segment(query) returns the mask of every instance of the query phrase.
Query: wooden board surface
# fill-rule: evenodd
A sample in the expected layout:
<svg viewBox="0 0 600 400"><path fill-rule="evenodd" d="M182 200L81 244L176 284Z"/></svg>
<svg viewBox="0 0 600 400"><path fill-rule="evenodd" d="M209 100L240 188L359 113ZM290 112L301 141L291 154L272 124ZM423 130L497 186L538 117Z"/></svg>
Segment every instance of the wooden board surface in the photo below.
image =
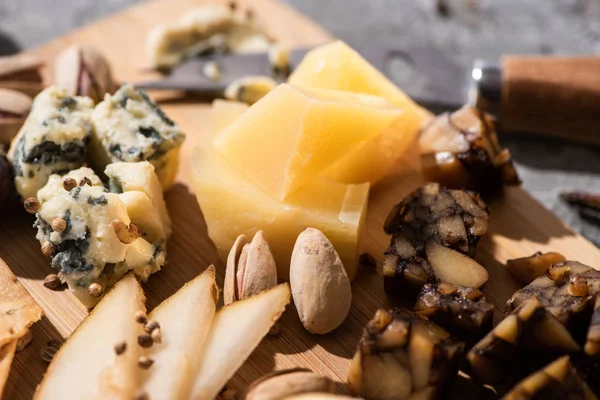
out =
<svg viewBox="0 0 600 400"><path fill-rule="evenodd" d="M378 307L390 305L383 291L381 277L374 271L362 270L353 284L353 301L350 315L341 327L329 335L313 336L303 329L291 305L280 321L281 336L266 338L232 380L230 387L242 392L249 382L274 369L303 366L328 375L340 382L345 381L350 361L364 325ZM41 255L32 224L33 218L17 205L10 212L0 217L0 254L43 308L47 315L33 327L34 338L32 344L16 356L4 399L30 399L47 366L41 359L39 353L49 339L60 339L69 335L87 312L68 291L54 292L42 287L42 279L52 271L47 260ZM504 302L518 288L504 270L503 263L508 259L551 249L595 267L600 267L600 250L570 229L520 188L508 189L503 198L491 204L491 232L480 242L478 258L490 271L490 281L484 290L488 298L502 310ZM206 232L206 227L190 183L189 162L194 143L208 128L208 105L188 100L176 101L161 96L166 112L181 125L188 137L183 150L178 182L166 195L168 207L174 224L173 236L169 243L168 265L160 272L152 276L145 286L150 310L213 262L218 267L219 283L223 281L224 269ZM36 51L48 61L60 50L73 43L84 43L96 46L107 55L119 80L133 82L151 77L143 69L146 64L143 44L147 32L157 23L174 20L187 8L202 2L198 0L161 0L142 4L51 43ZM250 3L269 34L286 44L294 46L316 45L332 39L325 31L301 15L274 0L239 0L243 7ZM367 232L361 250L373 254L380 264L389 241L382 229L382 224L392 205L421 183L417 171L399 176L391 176L372 190L369 204ZM347 391L341 382L337 387L341 393Z"/></svg>

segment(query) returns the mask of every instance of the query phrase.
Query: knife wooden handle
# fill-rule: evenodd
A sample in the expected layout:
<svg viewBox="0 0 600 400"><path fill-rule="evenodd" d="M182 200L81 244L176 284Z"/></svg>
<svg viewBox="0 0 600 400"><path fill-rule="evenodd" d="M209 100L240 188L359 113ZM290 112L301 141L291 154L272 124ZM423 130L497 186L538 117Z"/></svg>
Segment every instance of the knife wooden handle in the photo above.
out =
<svg viewBox="0 0 600 400"><path fill-rule="evenodd" d="M544 133L559 138L575 140L600 146L600 57L541 57L505 56L502 60L502 89L500 115L500 121L502 128L513 131L536 132Z"/></svg>

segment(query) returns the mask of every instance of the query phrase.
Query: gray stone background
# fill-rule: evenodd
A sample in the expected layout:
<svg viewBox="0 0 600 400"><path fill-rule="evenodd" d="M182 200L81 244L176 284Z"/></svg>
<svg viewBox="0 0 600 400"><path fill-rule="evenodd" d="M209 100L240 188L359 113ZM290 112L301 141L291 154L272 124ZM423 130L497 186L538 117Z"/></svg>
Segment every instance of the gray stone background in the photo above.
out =
<svg viewBox="0 0 600 400"><path fill-rule="evenodd" d="M382 41L394 41L399 46L432 44L466 67L476 58L495 60L504 53L591 54L600 53L600 0L448 0L444 2L436 0L285 0L291 5L320 23L333 34L353 45ZM600 226L581 218L558 199L560 191L575 189L600 192L600 149L553 141L539 137L505 136L500 139L513 153L526 188L540 201L594 242L600 244ZM119 10L140 0L0 0L0 34L8 36L24 49L35 47L73 29Z"/></svg>

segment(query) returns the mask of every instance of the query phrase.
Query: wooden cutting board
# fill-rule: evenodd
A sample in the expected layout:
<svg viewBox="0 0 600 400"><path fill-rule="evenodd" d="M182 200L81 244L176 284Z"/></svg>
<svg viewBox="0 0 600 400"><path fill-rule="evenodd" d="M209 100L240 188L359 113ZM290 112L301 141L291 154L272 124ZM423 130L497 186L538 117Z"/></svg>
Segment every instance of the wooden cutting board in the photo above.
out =
<svg viewBox="0 0 600 400"><path fill-rule="evenodd" d="M280 320L281 334L277 337L267 337L233 378L229 386L242 392L249 382L272 370L298 366L307 367L330 376L340 382L337 387L339 392L346 393L344 385L349 365L364 326L377 308L390 306L383 290L381 277L373 270L362 270L353 284L353 302L349 317L339 329L326 336L313 336L303 329L292 305ZM33 327L33 340L30 346L16 356L4 398L30 399L47 366L38 353L48 340L66 338L76 327L87 312L68 291L54 292L44 288L42 282L45 276L52 272L48 260L41 255L32 224L34 219L17 205L0 219L0 256L8 263L20 280L45 310L46 316ZM503 198L491 204L491 232L481 241L477 259L490 270L490 280L485 289L486 296L499 308L495 316L498 321L505 301L518 288L504 270L503 263L508 259L532 254L537 251L553 250L590 265L600 267L600 250L567 227L556 217L518 187L507 190ZM169 244L168 265L160 272L152 276L145 286L150 310L213 262L218 267L220 284L224 274L224 269L206 232L206 227L191 186L189 169L191 152L195 142L208 130L208 105L189 100L173 101L174 95L160 94L165 111L182 126L188 137L183 149L178 183L166 195L168 207L174 224L173 236ZM92 44L107 55L119 80L133 82L152 77L144 68L146 64L144 46L146 33L157 23L174 20L189 7L203 2L198 0L161 0L143 3L46 45L34 52L49 62L57 52L74 43ZM316 45L331 40L331 36L305 17L274 0L238 0L243 8L250 4L268 33L284 44L292 46ZM389 241L382 229L383 222L391 207L410 191L421 184L419 174L415 171L390 177L372 190L368 212L368 227L363 243L363 251L372 253L380 264Z"/></svg>

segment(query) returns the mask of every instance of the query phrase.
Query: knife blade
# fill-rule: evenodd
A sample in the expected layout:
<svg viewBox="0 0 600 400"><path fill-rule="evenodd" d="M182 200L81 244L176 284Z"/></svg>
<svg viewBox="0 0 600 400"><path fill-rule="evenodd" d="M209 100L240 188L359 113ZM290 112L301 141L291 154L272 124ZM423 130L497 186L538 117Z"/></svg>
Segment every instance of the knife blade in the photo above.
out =
<svg viewBox="0 0 600 400"><path fill-rule="evenodd" d="M414 47L400 50L388 46L378 45L359 48L358 51L363 57L400 87L417 102L433 110L442 110L458 108L467 102L471 82L470 73L454 63L441 52L433 47ZM138 83L134 86L146 90L180 90L191 91L205 98L221 97L227 85L237 79L250 75L272 75L272 70L267 53L232 53L190 58L176 68L163 79ZM302 48L291 51L290 60L292 71L311 48ZM216 63L221 73L219 79L212 79L203 72L207 63Z"/></svg>

